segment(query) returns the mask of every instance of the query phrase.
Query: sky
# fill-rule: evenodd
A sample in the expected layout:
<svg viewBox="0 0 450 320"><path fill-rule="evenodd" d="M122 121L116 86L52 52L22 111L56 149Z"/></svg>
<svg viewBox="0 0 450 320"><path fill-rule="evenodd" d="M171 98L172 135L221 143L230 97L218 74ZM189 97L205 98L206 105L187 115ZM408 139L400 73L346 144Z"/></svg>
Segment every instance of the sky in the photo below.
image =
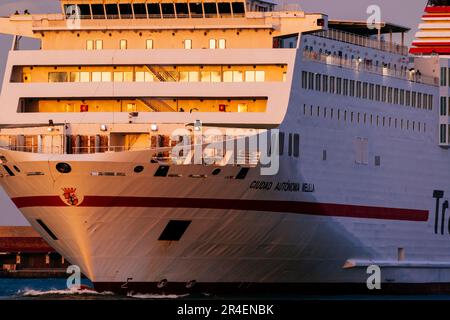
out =
<svg viewBox="0 0 450 320"><path fill-rule="evenodd" d="M366 20L368 16L366 12L369 5L378 5L381 9L382 20L409 27L412 29L405 39L409 43L412 41L425 6L427 1L425 0L320 0L280 0L286 4L291 4L295 3L299 5L301 9L307 12L322 13L327 14L330 19L349 19ZM0 0L0 16L8 16L18 10L21 12L27 8L31 13L51 13L60 12L59 0ZM26 221L0 188L0 225L27 225ZM3 78L3 72L8 52L11 46L12 37L0 35L0 82ZM1 121L1 112L0 114L0 123Z"/></svg>

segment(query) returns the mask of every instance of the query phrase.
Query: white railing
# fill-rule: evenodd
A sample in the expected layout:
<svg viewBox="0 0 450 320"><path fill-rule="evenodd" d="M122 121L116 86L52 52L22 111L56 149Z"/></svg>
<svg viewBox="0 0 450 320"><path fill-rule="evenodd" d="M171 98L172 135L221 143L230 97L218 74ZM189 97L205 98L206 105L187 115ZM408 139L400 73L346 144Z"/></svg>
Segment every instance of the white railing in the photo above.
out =
<svg viewBox="0 0 450 320"><path fill-rule="evenodd" d="M367 72L414 82L432 85L438 85L438 78L434 77L424 76L420 74L420 71L410 71L406 69L393 69L382 66L378 66L354 59L345 59L342 57L323 54L311 51L303 51L303 57L304 59L326 64L354 70Z"/></svg>
<svg viewBox="0 0 450 320"><path fill-rule="evenodd" d="M404 56L408 55L408 47L398 44L391 42L387 42L383 40L373 39L355 34L333 29L318 31L310 34L310 35L353 44L389 52L404 55Z"/></svg>

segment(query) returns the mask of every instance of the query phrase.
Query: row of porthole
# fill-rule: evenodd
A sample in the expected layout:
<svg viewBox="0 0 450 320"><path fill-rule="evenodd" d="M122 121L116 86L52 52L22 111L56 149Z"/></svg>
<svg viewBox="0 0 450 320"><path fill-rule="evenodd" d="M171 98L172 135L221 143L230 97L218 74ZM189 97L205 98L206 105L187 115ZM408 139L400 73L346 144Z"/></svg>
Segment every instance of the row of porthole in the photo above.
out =
<svg viewBox="0 0 450 320"><path fill-rule="evenodd" d="M69 164L65 163L58 163L56 166L57 171L64 174L70 173L72 170L71 166ZM144 166L139 165L134 168L134 172L136 173L140 173L144 171ZM216 168L212 171L211 175L216 175L220 174L221 170L222 169ZM15 165L14 167L19 173L20 171Z"/></svg>

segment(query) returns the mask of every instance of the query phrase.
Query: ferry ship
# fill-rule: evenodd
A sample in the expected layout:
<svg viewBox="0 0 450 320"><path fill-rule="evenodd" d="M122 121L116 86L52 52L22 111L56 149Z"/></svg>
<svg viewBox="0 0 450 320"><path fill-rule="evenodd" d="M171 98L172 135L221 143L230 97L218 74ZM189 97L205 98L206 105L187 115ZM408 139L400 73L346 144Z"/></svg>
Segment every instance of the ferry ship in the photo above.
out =
<svg viewBox="0 0 450 320"><path fill-rule="evenodd" d="M0 160L0 184L23 215L51 246L74 265L78 265L99 291L154 293L311 291L368 292L368 267L378 265L382 290L450 290L450 215L448 211L450 168L450 71L448 57L450 50L450 1L429 0L411 50L403 42L408 28L381 21L370 28L365 21L330 20L326 14L308 13L295 6L279 6L267 0L61 0L61 14L15 14L0 19L0 32L14 36L5 71L1 95ZM40 41L40 50L22 50L21 39L30 37ZM183 139L172 133L181 129L189 138L181 152L174 152Z"/></svg>

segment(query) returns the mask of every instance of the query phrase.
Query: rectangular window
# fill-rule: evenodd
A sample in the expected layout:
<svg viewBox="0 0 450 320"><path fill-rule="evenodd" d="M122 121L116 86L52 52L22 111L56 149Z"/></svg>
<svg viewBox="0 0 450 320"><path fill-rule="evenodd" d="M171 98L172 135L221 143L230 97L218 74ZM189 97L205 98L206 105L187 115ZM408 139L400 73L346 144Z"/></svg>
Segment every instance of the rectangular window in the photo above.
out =
<svg viewBox="0 0 450 320"><path fill-rule="evenodd" d="M374 84L369 84L369 98L370 100L374 100L374 86L375 88Z"/></svg>
<svg viewBox="0 0 450 320"><path fill-rule="evenodd" d="M110 82L112 81L111 72L102 72L102 82Z"/></svg>
<svg viewBox="0 0 450 320"><path fill-rule="evenodd" d="M284 132L279 132L278 136L279 140L279 155L282 156L284 152L284 146L285 136Z"/></svg>
<svg viewBox="0 0 450 320"><path fill-rule="evenodd" d="M207 71L204 71L200 72L200 82L211 82L211 72Z"/></svg>
<svg viewBox="0 0 450 320"><path fill-rule="evenodd" d="M223 81L226 82L233 82L233 72L231 71L224 71L223 74Z"/></svg>
<svg viewBox="0 0 450 320"><path fill-rule="evenodd" d="M336 80L336 94L341 95L342 93L342 78L339 78L339 76Z"/></svg>
<svg viewBox="0 0 450 320"><path fill-rule="evenodd" d="M191 39L188 39L184 40L184 49L192 49L192 41Z"/></svg>
<svg viewBox="0 0 450 320"><path fill-rule="evenodd" d="M367 138L363 138L357 137L355 141L355 160L356 164L367 165L368 163L368 140Z"/></svg>
<svg viewBox="0 0 450 320"><path fill-rule="evenodd" d="M147 39L146 42L146 49L152 49L154 48L153 44L153 40L151 39Z"/></svg>
<svg viewBox="0 0 450 320"><path fill-rule="evenodd" d="M308 85L308 73L306 71L302 71L302 89L307 89Z"/></svg>
<svg viewBox="0 0 450 320"><path fill-rule="evenodd" d="M314 88L314 73L308 72L308 89L313 90Z"/></svg>
<svg viewBox="0 0 450 320"><path fill-rule="evenodd" d="M80 82L90 82L90 72L80 72Z"/></svg>
<svg viewBox="0 0 450 320"><path fill-rule="evenodd" d="M218 48L221 49L225 49L226 47L226 40L224 39L219 39L218 42Z"/></svg>
<svg viewBox="0 0 450 320"><path fill-rule="evenodd" d="M322 80L322 88L323 92L328 92L328 84L329 78L328 80L328 75L323 75Z"/></svg>
<svg viewBox="0 0 450 320"><path fill-rule="evenodd" d="M95 49L98 50L102 50L103 48L103 40L96 40L95 45Z"/></svg>
<svg viewBox="0 0 450 320"><path fill-rule="evenodd" d="M265 71L255 71L255 78L256 82L264 82L265 80Z"/></svg>
<svg viewBox="0 0 450 320"><path fill-rule="evenodd" d="M388 90L387 102L391 104L393 101L393 88L391 87L389 87Z"/></svg>
<svg viewBox="0 0 450 320"><path fill-rule="evenodd" d="M387 88L386 86L382 86L382 91L381 100L382 102L386 102L387 100Z"/></svg>
<svg viewBox="0 0 450 320"><path fill-rule="evenodd" d="M400 92L400 98L399 100L401 105L405 105L405 90L401 89Z"/></svg>
<svg viewBox="0 0 450 320"><path fill-rule="evenodd" d="M127 40L123 39L121 40L120 41L120 49L123 50L127 49Z"/></svg>
<svg viewBox="0 0 450 320"><path fill-rule="evenodd" d="M321 74L316 74L315 77L315 90L317 91L321 91Z"/></svg>
<svg viewBox="0 0 450 320"><path fill-rule="evenodd" d="M134 76L133 72L129 71L131 72L126 72L122 73L124 74L124 82L133 82L134 78L133 80L133 74Z"/></svg>
<svg viewBox="0 0 450 320"><path fill-rule="evenodd" d="M220 71L212 71L211 74L211 82L221 82L221 75Z"/></svg>
<svg viewBox="0 0 450 320"><path fill-rule="evenodd" d="M190 71L189 74L189 82L199 82L199 72L195 71Z"/></svg>
<svg viewBox="0 0 450 320"><path fill-rule="evenodd" d="M330 76L330 80L329 91L332 95L333 94L335 93L335 78L334 76Z"/></svg>
<svg viewBox="0 0 450 320"><path fill-rule="evenodd" d="M447 84L447 68L445 67L441 67L440 78L440 85L442 86L446 86Z"/></svg>
<svg viewBox="0 0 450 320"><path fill-rule="evenodd" d="M411 95L411 106L415 108L416 106L416 92L412 92Z"/></svg>
<svg viewBox="0 0 450 320"><path fill-rule="evenodd" d="M441 97L441 111L440 115L442 116L446 116L447 114L447 97Z"/></svg>
<svg viewBox="0 0 450 320"><path fill-rule="evenodd" d="M135 82L152 82L153 80L153 76L149 73L151 72L138 71L135 76L136 78Z"/></svg>
<svg viewBox="0 0 450 320"><path fill-rule="evenodd" d="M357 98L361 98L362 96L362 83L359 81L357 81L356 86L356 96Z"/></svg>
<svg viewBox="0 0 450 320"><path fill-rule="evenodd" d="M368 95L368 83L365 83L364 81L363 86L363 93L362 95L363 99L367 99Z"/></svg>
<svg viewBox="0 0 450 320"><path fill-rule="evenodd" d="M427 110L428 108L428 96L429 95L425 94L423 96L423 103L422 105L423 109Z"/></svg>
<svg viewBox="0 0 450 320"><path fill-rule="evenodd" d="M159 3L147 3L147 9L149 18L161 18L161 14L160 5Z"/></svg>
<svg viewBox="0 0 450 320"><path fill-rule="evenodd" d="M92 82L101 82L102 77L102 73L100 72L92 72Z"/></svg>
<svg viewBox="0 0 450 320"><path fill-rule="evenodd" d="M293 140L294 147L294 151L293 153L294 157L299 157L299 149L300 145L299 145L300 143L299 134L294 134L294 142Z"/></svg>
<svg viewBox="0 0 450 320"><path fill-rule="evenodd" d="M189 72L185 71L181 71L180 73L180 77L179 81L182 82L189 82Z"/></svg>
<svg viewBox="0 0 450 320"><path fill-rule="evenodd" d="M196 3L194 2L190 2L189 5L190 13L192 18L202 18L203 16L203 7L201 2Z"/></svg>
<svg viewBox="0 0 450 320"><path fill-rule="evenodd" d="M241 71L233 71L233 82L243 82L243 72Z"/></svg>
<svg viewBox="0 0 450 320"><path fill-rule="evenodd" d="M204 9L205 17L208 18L213 17L217 17L217 6L216 2L204 2Z"/></svg>
<svg viewBox="0 0 450 320"><path fill-rule="evenodd" d="M67 72L49 72L48 77L48 81L49 83L60 82L67 82L68 78L68 76Z"/></svg>
<svg viewBox="0 0 450 320"><path fill-rule="evenodd" d="M70 81L73 82L80 82L80 72L71 72L70 75Z"/></svg>
<svg viewBox="0 0 450 320"><path fill-rule="evenodd" d="M214 39L210 39L209 42L209 48L212 49L216 49L216 40Z"/></svg>
<svg viewBox="0 0 450 320"><path fill-rule="evenodd" d="M433 109L433 95L428 95L428 100L429 98L428 105L428 109L431 110Z"/></svg>
<svg viewBox="0 0 450 320"><path fill-rule="evenodd" d="M446 126L445 124L441 124L440 127L440 142L441 144L445 144L447 140L446 139L446 133L447 131Z"/></svg>
<svg viewBox="0 0 450 320"><path fill-rule="evenodd" d="M355 95L355 80L350 80L350 87L349 92L351 97L354 97Z"/></svg>
<svg viewBox="0 0 450 320"><path fill-rule="evenodd" d="M92 40L87 40L86 43L86 49L89 50L94 50L94 41Z"/></svg>
<svg viewBox="0 0 450 320"><path fill-rule="evenodd" d="M400 89L396 88L394 90L394 104L398 104L399 102L399 90Z"/></svg>
<svg viewBox="0 0 450 320"><path fill-rule="evenodd" d="M417 96L417 108L420 108L418 109L422 108L422 93L418 93Z"/></svg>
<svg viewBox="0 0 450 320"><path fill-rule="evenodd" d="M114 72L113 77L114 82L123 82L123 72Z"/></svg>
<svg viewBox="0 0 450 320"><path fill-rule="evenodd" d="M411 104L411 93L410 91L406 91L405 94L405 102L406 106L410 106Z"/></svg>
<svg viewBox="0 0 450 320"><path fill-rule="evenodd" d="M348 83L349 83L348 79L344 79L343 84L343 94L344 96L348 96Z"/></svg>
<svg viewBox="0 0 450 320"><path fill-rule="evenodd" d="M375 100L377 101L381 101L381 87L380 85L376 85L375 90Z"/></svg>

